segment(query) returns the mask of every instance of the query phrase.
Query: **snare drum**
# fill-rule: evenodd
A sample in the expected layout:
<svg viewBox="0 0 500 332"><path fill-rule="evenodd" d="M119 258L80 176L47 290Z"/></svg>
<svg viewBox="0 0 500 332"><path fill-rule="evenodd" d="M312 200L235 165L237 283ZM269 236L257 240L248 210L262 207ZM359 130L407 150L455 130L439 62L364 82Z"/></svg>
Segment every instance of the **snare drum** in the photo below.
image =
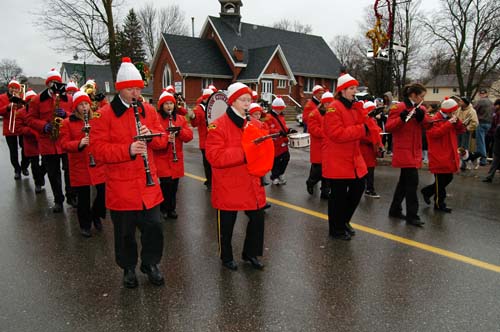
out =
<svg viewBox="0 0 500 332"><path fill-rule="evenodd" d="M310 134L308 133L294 133L296 134L292 134L288 135L289 141L289 146L293 148L299 148L308 147L310 144Z"/></svg>

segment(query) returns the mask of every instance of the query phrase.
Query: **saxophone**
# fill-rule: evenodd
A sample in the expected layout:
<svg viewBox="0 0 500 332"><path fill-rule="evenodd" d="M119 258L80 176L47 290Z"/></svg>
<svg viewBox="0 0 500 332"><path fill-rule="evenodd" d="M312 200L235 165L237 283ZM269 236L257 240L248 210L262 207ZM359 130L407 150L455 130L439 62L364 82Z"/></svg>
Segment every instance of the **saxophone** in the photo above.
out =
<svg viewBox="0 0 500 332"><path fill-rule="evenodd" d="M57 116L56 110L60 108L60 94L56 92L56 96L54 106L53 118L51 122L52 126L52 129L50 135L51 140L55 141L58 139L59 135L60 127L62 126L63 118Z"/></svg>

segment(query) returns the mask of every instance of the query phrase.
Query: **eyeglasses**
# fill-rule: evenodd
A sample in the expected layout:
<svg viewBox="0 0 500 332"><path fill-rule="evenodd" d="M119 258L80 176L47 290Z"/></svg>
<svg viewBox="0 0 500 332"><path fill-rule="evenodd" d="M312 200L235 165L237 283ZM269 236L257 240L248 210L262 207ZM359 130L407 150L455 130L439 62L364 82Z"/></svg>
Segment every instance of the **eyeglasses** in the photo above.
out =
<svg viewBox="0 0 500 332"><path fill-rule="evenodd" d="M245 103L251 103L252 101L252 99L250 98L237 98L238 101Z"/></svg>

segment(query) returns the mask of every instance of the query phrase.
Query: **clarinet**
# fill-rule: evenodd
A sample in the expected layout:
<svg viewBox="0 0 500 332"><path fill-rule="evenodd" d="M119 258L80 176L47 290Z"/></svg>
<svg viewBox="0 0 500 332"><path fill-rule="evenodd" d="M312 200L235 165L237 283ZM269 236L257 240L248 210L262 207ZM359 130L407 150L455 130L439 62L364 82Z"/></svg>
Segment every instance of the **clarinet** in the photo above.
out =
<svg viewBox="0 0 500 332"><path fill-rule="evenodd" d="M174 133L174 139L172 143L173 158L173 162L178 162L178 159L176 149L175 132ZM172 112L169 112L169 128L171 129L173 126L173 117Z"/></svg>
<svg viewBox="0 0 500 332"><path fill-rule="evenodd" d="M89 123L89 111L84 111L83 116L84 124L84 128L83 126L82 130L85 134L86 137L89 137L91 127ZM96 165L95 159L94 158L91 152L89 152L89 167L95 167Z"/></svg>
<svg viewBox="0 0 500 332"><path fill-rule="evenodd" d="M140 129L142 125L140 121L140 118L138 108L138 104L136 99L133 99L131 104L133 108L136 122L137 136L137 140L144 141L145 143L146 139L142 137L141 136ZM146 185L149 186L154 186L155 184L152 177L150 169L147 150L142 154L143 162L144 160L144 165L146 177Z"/></svg>

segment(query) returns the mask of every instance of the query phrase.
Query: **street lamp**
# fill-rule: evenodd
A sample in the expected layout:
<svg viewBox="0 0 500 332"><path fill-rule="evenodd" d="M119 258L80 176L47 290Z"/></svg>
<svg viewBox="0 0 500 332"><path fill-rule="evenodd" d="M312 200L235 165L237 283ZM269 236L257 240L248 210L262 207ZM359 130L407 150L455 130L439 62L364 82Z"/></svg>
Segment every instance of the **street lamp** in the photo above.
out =
<svg viewBox="0 0 500 332"><path fill-rule="evenodd" d="M86 58L84 55L83 64L83 77L82 81L80 85L86 84L85 83L87 78L86 69ZM77 53L74 54L73 58L76 62L79 58Z"/></svg>

